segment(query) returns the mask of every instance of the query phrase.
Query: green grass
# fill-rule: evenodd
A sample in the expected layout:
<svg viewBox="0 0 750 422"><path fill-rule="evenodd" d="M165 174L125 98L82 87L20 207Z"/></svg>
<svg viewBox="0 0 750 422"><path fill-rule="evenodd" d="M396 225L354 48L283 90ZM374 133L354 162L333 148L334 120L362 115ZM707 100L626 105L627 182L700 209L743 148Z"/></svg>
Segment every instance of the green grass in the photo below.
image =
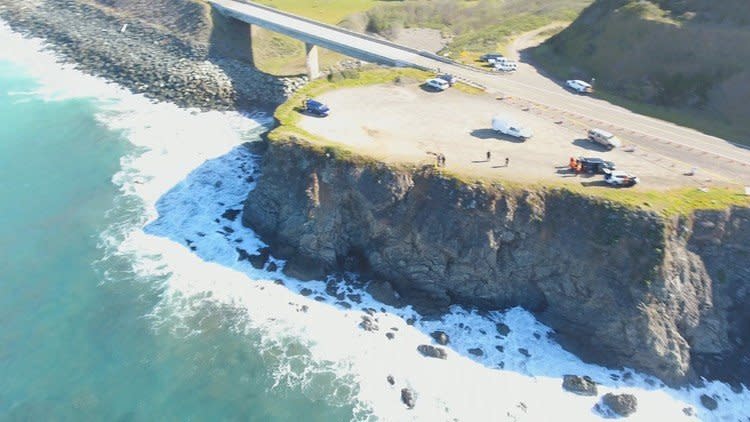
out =
<svg viewBox="0 0 750 422"><path fill-rule="evenodd" d="M299 75L306 74L306 55L304 43L293 38L261 28L256 28L253 37L253 56L255 67L264 72L274 75L280 76ZM346 56L319 47L318 52L320 69L324 69L334 65L346 59Z"/></svg>
<svg viewBox="0 0 750 422"><path fill-rule="evenodd" d="M580 194L596 196L608 200L636 209L653 210L666 217L678 215L688 215L696 210L716 210L725 209L734 206L750 207L750 196L746 196L740 187L711 187L705 192L695 188L681 188L664 191L631 189L623 188L601 188L591 191L585 187L569 187L564 188Z"/></svg>
<svg viewBox="0 0 750 422"><path fill-rule="evenodd" d="M713 2L709 0L694 0L683 2L647 0L620 2L599 0L583 12L580 19L541 46L532 51L533 58L544 70L560 79L597 77L597 96L640 113L667 120L743 144L750 145L750 117L747 106L747 88L750 83L750 74L745 70L750 59L750 9L740 6L740 1ZM735 21L745 22L736 26Z"/></svg>
<svg viewBox="0 0 750 422"><path fill-rule="evenodd" d="M337 24L343 20L347 16L369 10L380 2L376 0L257 0L259 3L274 7L284 11L297 14L320 21L332 24Z"/></svg>

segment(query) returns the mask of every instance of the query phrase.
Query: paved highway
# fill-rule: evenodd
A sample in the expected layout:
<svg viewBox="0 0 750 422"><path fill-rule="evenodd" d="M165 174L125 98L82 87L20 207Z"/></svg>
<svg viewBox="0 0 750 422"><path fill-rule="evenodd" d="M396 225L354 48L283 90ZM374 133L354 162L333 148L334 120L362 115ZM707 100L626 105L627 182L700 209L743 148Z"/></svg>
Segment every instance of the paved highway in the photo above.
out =
<svg viewBox="0 0 750 422"><path fill-rule="evenodd" d="M553 119L574 121L582 124L604 128L623 138L626 142L684 163L685 169L696 167L706 170L706 174L718 180L730 181L750 186L750 150L719 138L657 119L637 114L604 101L571 93L553 81L539 74L529 65L522 65L516 75L490 74L452 63L447 63L421 55L419 51L296 16L257 5L230 0L208 0L221 11L235 18L295 37L303 41L369 61L441 70L485 86L487 91L496 95L510 98Z"/></svg>

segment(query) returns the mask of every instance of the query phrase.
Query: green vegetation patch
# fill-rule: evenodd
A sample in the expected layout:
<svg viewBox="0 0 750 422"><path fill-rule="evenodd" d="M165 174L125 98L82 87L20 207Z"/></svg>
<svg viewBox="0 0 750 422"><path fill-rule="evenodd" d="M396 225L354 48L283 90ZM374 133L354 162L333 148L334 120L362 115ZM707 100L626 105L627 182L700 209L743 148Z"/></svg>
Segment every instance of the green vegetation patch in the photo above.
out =
<svg viewBox="0 0 750 422"><path fill-rule="evenodd" d="M380 2L376 0L258 0L259 3L274 7L278 9L310 18L332 24L336 24L340 22L347 16L369 10Z"/></svg>
<svg viewBox="0 0 750 422"><path fill-rule="evenodd" d="M448 53L456 57L465 51L484 52L501 50L506 43L516 35L536 29L553 22L560 21L571 22L593 0L486 0L474 1L452 0L407 0L399 2L383 3L366 13L366 30L386 36L395 36L402 28L431 28L438 29L454 37L442 53Z"/></svg>
<svg viewBox="0 0 750 422"><path fill-rule="evenodd" d="M680 188L663 191L620 188L602 188L592 191L584 187L564 187L578 193L596 196L636 209L653 210L666 217L678 215L688 215L696 210L717 210L726 209L732 206L750 207L750 196L745 195L740 187L710 187L706 191L696 188Z"/></svg>
<svg viewBox="0 0 750 422"><path fill-rule="evenodd" d="M732 0L717 2L709 0L623 0L619 1L597 0L568 27L531 52L534 60L559 79L596 79L596 95L639 112L672 121L750 146L750 109L746 106L750 84L750 72L747 65L750 60L750 11L746 1Z"/></svg>

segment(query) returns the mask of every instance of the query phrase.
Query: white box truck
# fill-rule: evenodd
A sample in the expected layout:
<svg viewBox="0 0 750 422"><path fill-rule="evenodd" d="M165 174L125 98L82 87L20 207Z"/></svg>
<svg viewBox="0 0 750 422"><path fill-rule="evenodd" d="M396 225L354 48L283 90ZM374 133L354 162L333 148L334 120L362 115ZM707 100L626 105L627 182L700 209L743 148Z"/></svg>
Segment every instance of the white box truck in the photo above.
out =
<svg viewBox="0 0 750 422"><path fill-rule="evenodd" d="M492 120L492 129L503 134L525 140L530 138L534 135L531 130L522 127L516 122L501 116L495 116Z"/></svg>

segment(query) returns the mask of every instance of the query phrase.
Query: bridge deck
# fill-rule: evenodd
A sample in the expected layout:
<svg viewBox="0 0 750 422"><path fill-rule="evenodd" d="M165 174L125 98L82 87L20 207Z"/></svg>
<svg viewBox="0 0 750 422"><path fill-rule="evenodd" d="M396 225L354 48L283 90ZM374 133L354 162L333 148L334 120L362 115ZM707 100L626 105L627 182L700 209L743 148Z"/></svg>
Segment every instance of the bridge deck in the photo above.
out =
<svg viewBox="0 0 750 422"><path fill-rule="evenodd" d="M281 12L276 11L257 5L230 0L210 0L211 4L224 14L244 22L262 27L339 53L367 61L398 66L411 66L421 68L430 68L431 60L421 56L415 51L395 46L390 43L340 29Z"/></svg>

